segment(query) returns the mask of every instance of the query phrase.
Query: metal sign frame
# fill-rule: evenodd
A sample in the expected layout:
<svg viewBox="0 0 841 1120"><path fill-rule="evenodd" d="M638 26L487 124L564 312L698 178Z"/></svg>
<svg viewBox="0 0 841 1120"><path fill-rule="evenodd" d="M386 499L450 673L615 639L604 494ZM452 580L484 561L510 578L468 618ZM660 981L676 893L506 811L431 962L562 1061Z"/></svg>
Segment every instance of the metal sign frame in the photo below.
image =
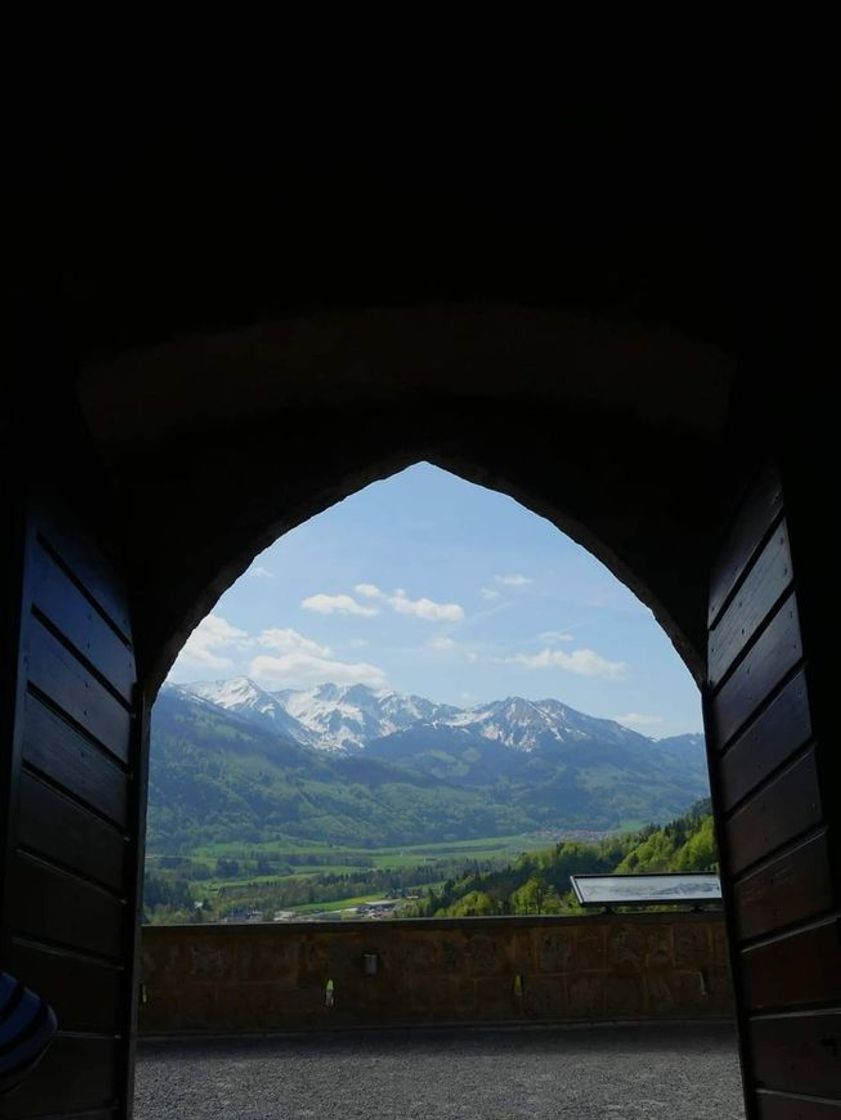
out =
<svg viewBox="0 0 841 1120"><path fill-rule="evenodd" d="M579 904L584 907L596 907L611 908L616 906L687 905L691 906L710 905L723 906L719 876L712 872L648 872L639 874L596 874L570 875L570 881ZM643 878L684 880L696 878L698 880L715 878L719 885L719 894L681 895L677 897L650 896L614 897L595 900L585 898L579 884L592 880L610 880L611 882L638 881Z"/></svg>

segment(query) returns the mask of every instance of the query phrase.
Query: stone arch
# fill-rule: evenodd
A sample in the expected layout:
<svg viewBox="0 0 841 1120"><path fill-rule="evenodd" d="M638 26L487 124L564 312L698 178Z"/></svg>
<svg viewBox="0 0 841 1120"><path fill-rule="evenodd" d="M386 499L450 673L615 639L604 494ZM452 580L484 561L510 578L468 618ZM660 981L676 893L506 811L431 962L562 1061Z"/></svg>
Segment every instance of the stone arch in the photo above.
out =
<svg viewBox="0 0 841 1120"><path fill-rule="evenodd" d="M386 467L404 455L473 464L528 500L580 522L646 586L702 661L707 593L716 567L745 581L754 569L738 551L751 534L722 545L722 530L738 512L737 530L756 513L744 494L761 461L778 463L785 489L815 735L819 799L797 792L767 802L769 775L751 797L784 861L792 807L820 806L823 841L810 859L812 891L799 892L807 907L773 942L783 955L733 954L734 974L754 989L756 979L784 977L771 1002L798 1013L763 1022L761 992L740 996L749 1107L766 1113L823 1107L814 1094L837 1093L837 1072L826 1039L839 993L819 980L812 917L825 914L827 979L836 980L839 900L838 755L827 732L836 688L828 612L837 566L813 497L824 492L834 434L825 370L837 336L820 264L832 213L824 160L828 101L820 79L774 94L773 83L746 83L743 65L714 82L690 70L642 99L624 79L598 99L527 105L507 133L493 113L485 129L477 118L419 152L412 128L363 139L339 117L328 134L304 113L297 134L271 144L261 113L191 115L187 128L169 103L160 122L144 99L142 129L85 116L81 132L36 128L38 149L27 150L18 225L26 233L18 276L23 340L8 404L9 525L0 557L8 588L0 620L10 661L2 719L11 743L26 729L18 651L24 531L37 491L78 515L93 539L95 581L107 556L117 561L107 592L121 586L146 688L164 668L167 649L200 597L282 517L305 516L315 494L339 494L344 480ZM43 1065L33 1115L127 1100L130 1015L122 1015L112 1061L94 1037L85 1058L111 1080L76 1085L75 1104L64 1082ZM391 425L392 440L355 449L347 439L313 469L296 469L295 456L320 428L318 405L332 398L342 419L372 409ZM564 419L570 444L540 455L520 436L504 454L479 437L517 420L520 434L551 421ZM14 851L20 761L15 748L0 759L0 818L5 857ZM27 898L50 899L54 914L67 914L66 894L46 894L24 876L3 899L2 950ZM197 493L198 463L210 464L244 505L221 523L211 495ZM253 471L267 464L280 414L295 437L258 486ZM594 331L563 332L564 306L601 317ZM130 934L119 951L128 993L136 990ZM239 387L239 411L222 389L231 372L249 374ZM450 430L466 406L473 422L455 450ZM61 1059L74 1076L85 1066L71 1038ZM576 388L558 373L560 354L579 371ZM134 854L143 853L138 812L127 836ZM610 376L586 376L608 368L609 337L619 342ZM753 895L774 914L772 883ZM742 94L763 88L765 115ZM505 305L453 305L458 300L509 300ZM128 913L137 905L136 883L128 876ZM746 874L728 867L724 880L738 886ZM137 736L135 774L143 772L143 745ZM133 697L143 724L143 687ZM84 423L78 422L79 366ZM600 455L581 465L588 445Z"/></svg>
<svg viewBox="0 0 841 1120"><path fill-rule="evenodd" d="M362 465L335 483L309 495L306 504L282 518L271 517L246 538L222 566L213 579L200 590L192 605L164 646L152 670L152 686L155 691L165 677L191 631L213 608L218 599L247 569L258 554L289 531L363 489L421 461L426 461L467 481L509 496L531 512L549 521L560 531L584 547L599 560L651 610L698 684L703 683L704 653L696 647L651 587L585 524L569 516L541 495L529 491L495 470L493 465L479 464L450 453L430 449L423 460L416 455L391 457Z"/></svg>
<svg viewBox="0 0 841 1120"><path fill-rule="evenodd" d="M87 367L79 386L87 421L102 452L112 461L146 519L128 525L126 548L138 582L168 583L168 601L151 603L140 634L154 691L192 628L260 550L289 529L373 481L422 459L514 497L592 551L653 610L697 680L702 680L707 563L712 543L707 519L717 506L715 450L724 430L732 366L725 354L662 325L612 321L563 311L504 306L455 305L342 311L261 323L225 332L185 336Z"/></svg>

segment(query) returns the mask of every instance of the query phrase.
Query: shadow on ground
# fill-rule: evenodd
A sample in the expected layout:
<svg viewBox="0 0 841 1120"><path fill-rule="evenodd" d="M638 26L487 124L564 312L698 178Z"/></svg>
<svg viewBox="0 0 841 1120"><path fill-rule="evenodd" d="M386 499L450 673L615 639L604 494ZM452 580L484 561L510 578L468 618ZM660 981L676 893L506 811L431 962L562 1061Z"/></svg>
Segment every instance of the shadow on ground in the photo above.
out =
<svg viewBox="0 0 841 1120"><path fill-rule="evenodd" d="M542 1120L658 1120L743 1120L736 1038L730 1025L708 1024L640 1025L526 1030L400 1030L315 1034L254 1039L148 1042L139 1045L135 1120L206 1120L235 1117L239 1120Z"/></svg>

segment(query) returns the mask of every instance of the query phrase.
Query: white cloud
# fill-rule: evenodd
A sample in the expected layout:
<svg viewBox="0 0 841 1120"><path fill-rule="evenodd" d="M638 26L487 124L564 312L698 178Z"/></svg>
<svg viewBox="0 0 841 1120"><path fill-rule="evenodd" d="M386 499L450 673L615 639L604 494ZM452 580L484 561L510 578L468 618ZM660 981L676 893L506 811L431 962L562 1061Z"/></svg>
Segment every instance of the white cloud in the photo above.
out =
<svg viewBox="0 0 841 1120"><path fill-rule="evenodd" d="M380 688L386 681L386 674L382 669L364 662L350 663L317 656L304 652L292 652L279 657L260 655L251 660L249 675L265 687L273 688L294 687L307 687L322 683L353 684L360 683Z"/></svg>
<svg viewBox="0 0 841 1120"><path fill-rule="evenodd" d="M427 648L438 651L445 652L454 650L457 646L457 641L446 635L437 635L429 640L427 644Z"/></svg>
<svg viewBox="0 0 841 1120"><path fill-rule="evenodd" d="M261 646L283 653L304 653L318 657L328 657L332 655L331 649L305 637L293 629L275 629L264 630L257 638L257 643Z"/></svg>
<svg viewBox="0 0 841 1120"><path fill-rule="evenodd" d="M371 617L379 612L375 607L366 607L356 601L352 596L344 594L330 595L320 593L305 598L300 604L303 609L326 615L335 613Z"/></svg>
<svg viewBox="0 0 841 1120"><path fill-rule="evenodd" d="M480 658L478 653L474 651L469 651L466 655L467 660L472 663L478 662Z"/></svg>
<svg viewBox="0 0 841 1120"><path fill-rule="evenodd" d="M355 586L354 590L358 594L368 598L379 598L383 597L383 593L376 585L368 583L360 583Z"/></svg>
<svg viewBox="0 0 841 1120"><path fill-rule="evenodd" d="M570 633L564 631L550 630L540 634L541 641L550 642L570 642L574 641L574 636Z"/></svg>
<svg viewBox="0 0 841 1120"><path fill-rule="evenodd" d="M496 582L506 586L513 586L511 587L523 586L532 582L532 579L523 575L518 573L512 574L498 574L493 577Z"/></svg>
<svg viewBox="0 0 841 1120"><path fill-rule="evenodd" d="M590 649L579 649L570 653L560 650L547 648L534 655L519 654L506 659L507 663L519 664L528 669L558 668L578 675L609 680L623 678L626 668L625 663L609 661Z"/></svg>
<svg viewBox="0 0 841 1120"><path fill-rule="evenodd" d="M429 621L461 621L465 616L464 610L458 603L439 603L425 597L413 601L402 587L389 594L385 593L376 585L369 583L360 583L354 586L355 594L368 599L377 600L387 604L397 613L416 617ZM318 594L302 600L301 607L324 614L341 613L368 616L379 613L376 606L365 606L348 594L332 595Z"/></svg>
<svg viewBox="0 0 841 1120"><path fill-rule="evenodd" d="M420 618L429 621L461 621L465 615L463 608L457 603L437 603L427 598L422 598L415 600L409 599L404 591L399 590L393 595L388 597L388 603L396 612Z"/></svg>
<svg viewBox="0 0 841 1120"><path fill-rule="evenodd" d="M233 667L234 661L231 654L246 648L252 643L247 632L234 627L223 617L210 613L193 631L182 649L178 659L178 667L201 667L214 670L225 670Z"/></svg>
<svg viewBox="0 0 841 1120"><path fill-rule="evenodd" d="M624 715L619 715L612 717L619 723L634 728L651 727L659 725L664 722L663 717L656 715L651 715L631 712Z"/></svg>
<svg viewBox="0 0 841 1120"><path fill-rule="evenodd" d="M257 565L251 567L246 574L249 578L268 579L273 579L275 574L264 566Z"/></svg>
<svg viewBox="0 0 841 1120"><path fill-rule="evenodd" d="M480 588L480 596L485 600L494 600L499 599L501 594L499 591L485 587Z"/></svg>
<svg viewBox="0 0 841 1120"><path fill-rule="evenodd" d="M365 662L347 662L336 659L330 647L319 643L290 628L268 628L254 636L232 625L223 617L212 614L205 618L193 632L182 650L174 669L246 672L266 687L304 687L327 682L345 684L362 683L380 688L386 681L385 670ZM242 659L249 656L251 660L246 669ZM269 652L254 654L256 647Z"/></svg>

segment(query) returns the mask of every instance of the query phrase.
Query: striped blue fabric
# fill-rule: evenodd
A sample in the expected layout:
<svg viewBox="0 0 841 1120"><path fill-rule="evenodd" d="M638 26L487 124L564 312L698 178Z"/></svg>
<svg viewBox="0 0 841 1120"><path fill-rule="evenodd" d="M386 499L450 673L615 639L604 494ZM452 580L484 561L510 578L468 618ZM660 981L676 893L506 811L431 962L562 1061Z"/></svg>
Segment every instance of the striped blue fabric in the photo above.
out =
<svg viewBox="0 0 841 1120"><path fill-rule="evenodd" d="M7 1093L20 1083L38 1063L50 1044L57 1028L57 1020L52 1008L40 997L7 973L0 972L0 1094Z"/></svg>

